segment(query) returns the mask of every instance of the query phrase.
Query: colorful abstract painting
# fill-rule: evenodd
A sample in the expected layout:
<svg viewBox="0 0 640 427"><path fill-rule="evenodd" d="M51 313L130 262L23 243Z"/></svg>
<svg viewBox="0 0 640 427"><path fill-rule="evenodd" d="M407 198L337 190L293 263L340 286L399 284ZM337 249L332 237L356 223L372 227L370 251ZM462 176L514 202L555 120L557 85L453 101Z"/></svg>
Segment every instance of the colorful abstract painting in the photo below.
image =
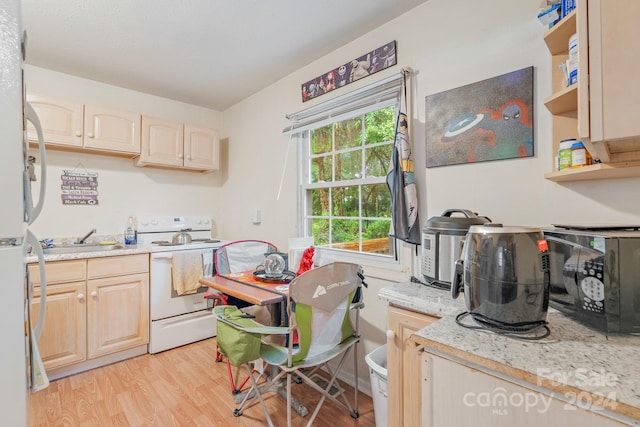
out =
<svg viewBox="0 0 640 427"><path fill-rule="evenodd" d="M373 74L384 69L391 67L397 63L396 54L396 41L392 41L380 47L319 76L303 84L302 85L302 101L304 102L349 84L355 81Z"/></svg>
<svg viewBox="0 0 640 427"><path fill-rule="evenodd" d="M527 67L516 71L432 95L426 96L426 166L431 167L533 156L534 151L533 102L533 67Z"/></svg>

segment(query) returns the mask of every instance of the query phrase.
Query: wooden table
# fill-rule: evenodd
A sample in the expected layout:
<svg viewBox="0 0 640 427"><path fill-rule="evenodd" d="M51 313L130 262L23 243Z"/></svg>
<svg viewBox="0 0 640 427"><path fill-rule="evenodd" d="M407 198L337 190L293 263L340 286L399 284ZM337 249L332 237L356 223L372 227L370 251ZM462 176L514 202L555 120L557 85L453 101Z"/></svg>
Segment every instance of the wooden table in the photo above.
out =
<svg viewBox="0 0 640 427"><path fill-rule="evenodd" d="M209 278L203 278L199 280L201 284L217 290L221 293L235 297L254 305L263 306L268 306L271 316L271 325L280 325L284 315L283 311L287 296L287 289L276 289L283 285L280 283L267 283L257 280L253 274L253 270L241 273L232 273L225 275L219 275Z"/></svg>
<svg viewBox="0 0 640 427"><path fill-rule="evenodd" d="M225 294L230 295L248 302L255 305L263 306L285 302L287 295L287 291L275 289L282 284L265 283L257 280L251 271L240 273L233 273L225 275L219 275L209 278L203 278L199 280L201 284L217 290Z"/></svg>

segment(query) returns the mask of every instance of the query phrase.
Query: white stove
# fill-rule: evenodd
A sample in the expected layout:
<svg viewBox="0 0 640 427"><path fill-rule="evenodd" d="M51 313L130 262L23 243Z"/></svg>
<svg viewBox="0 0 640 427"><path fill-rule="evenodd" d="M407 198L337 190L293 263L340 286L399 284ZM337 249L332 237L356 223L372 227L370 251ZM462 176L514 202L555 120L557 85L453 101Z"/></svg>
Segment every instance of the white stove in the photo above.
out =
<svg viewBox="0 0 640 427"><path fill-rule="evenodd" d="M152 354L200 340L216 336L216 322L212 312L208 310L204 294L208 288L200 286L196 281L203 277L210 277L214 275L214 257L215 249L225 243L211 238L212 222L210 217L202 216L138 216L138 244L151 246L150 280L150 317L151 321L149 350ZM188 228L193 242L186 244L173 244L172 239L175 234Z"/></svg>

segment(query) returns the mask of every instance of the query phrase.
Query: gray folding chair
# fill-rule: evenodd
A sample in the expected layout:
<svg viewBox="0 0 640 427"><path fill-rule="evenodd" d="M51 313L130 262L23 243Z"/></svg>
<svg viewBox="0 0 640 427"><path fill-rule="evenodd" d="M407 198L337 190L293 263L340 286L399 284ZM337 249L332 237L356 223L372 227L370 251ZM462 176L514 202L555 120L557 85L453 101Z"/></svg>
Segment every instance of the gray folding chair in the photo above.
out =
<svg viewBox="0 0 640 427"><path fill-rule="evenodd" d="M240 416L248 405L256 399L260 401L268 423L273 427L273 423L262 398L262 390L270 390L286 376L287 413L287 425L291 427L292 374L321 394L307 425L312 424L326 399L331 400L348 411L353 418L358 418L357 344L360 340L359 329L359 311L364 305L362 295L363 276L357 263L335 262L305 272L290 282L287 300L288 325L283 327L264 326L254 321L248 322L243 318L225 313L224 307L216 307L214 311L219 323L255 337L260 337L259 352L254 348L248 358L258 355L278 373L270 377L268 384L258 387L258 381L252 376L252 388L234 412L234 416ZM353 355L355 378L353 406L337 382L337 377L350 351ZM218 342L225 354L242 353L248 349L225 342L224 337ZM278 340L266 340L269 335L281 335L285 337L285 345L273 344ZM325 372L324 381L317 383L313 380L321 370ZM243 354L234 354L241 362Z"/></svg>

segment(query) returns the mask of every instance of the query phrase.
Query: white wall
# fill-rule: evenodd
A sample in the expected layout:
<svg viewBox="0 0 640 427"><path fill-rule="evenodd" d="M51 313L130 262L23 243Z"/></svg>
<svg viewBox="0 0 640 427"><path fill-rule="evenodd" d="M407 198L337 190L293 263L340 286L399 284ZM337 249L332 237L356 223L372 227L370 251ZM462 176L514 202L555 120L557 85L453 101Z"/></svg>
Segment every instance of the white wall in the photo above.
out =
<svg viewBox="0 0 640 427"><path fill-rule="evenodd" d="M413 114L414 150L420 196L420 217L421 223L449 208L468 208L504 224L532 226L574 222L621 222L640 223L640 206L637 201L639 179L631 179L560 184L545 180L542 175L553 167L550 115L542 103L550 93L550 58L542 37L546 29L536 18L541 0L488 0L480 2L465 0L430 0L419 7L299 70L224 112L225 134L228 138L229 178L221 190L223 200L234 200L234 209L224 210L218 219L224 228L239 236L260 236L281 245L286 243L285 238L296 236L296 155L291 154L287 166L285 185L280 201L275 200L288 139L280 133L288 124L285 115L311 106L408 67L415 69ZM425 169L425 96L523 68L534 66L534 119L535 157ZM303 104L300 95L300 84L392 40L397 40L398 65L382 72ZM364 354L385 342L386 315L384 303L377 298L378 290L390 283L370 278L364 314ZM263 223L259 226L249 225L248 213L254 206L262 209ZM360 366L360 378L367 378L366 366Z"/></svg>
<svg viewBox="0 0 640 427"><path fill-rule="evenodd" d="M215 222L219 205L215 193L222 184L222 172L207 174L134 167L133 160L90 154L65 152L48 150L48 177L47 194L42 216L33 224L32 229L40 238L82 236L93 228L97 228L97 235L122 234L129 215L150 215L155 214L178 215L200 214L212 216ZM29 93L56 97L127 111L137 112L145 115L222 130L222 113L191 105L31 66L26 66L25 84ZM98 172L98 206L62 206L60 185L62 170L74 168L85 169L91 172ZM31 184L34 191L38 194L39 182ZM32 150L33 155L40 161L38 151Z"/></svg>

